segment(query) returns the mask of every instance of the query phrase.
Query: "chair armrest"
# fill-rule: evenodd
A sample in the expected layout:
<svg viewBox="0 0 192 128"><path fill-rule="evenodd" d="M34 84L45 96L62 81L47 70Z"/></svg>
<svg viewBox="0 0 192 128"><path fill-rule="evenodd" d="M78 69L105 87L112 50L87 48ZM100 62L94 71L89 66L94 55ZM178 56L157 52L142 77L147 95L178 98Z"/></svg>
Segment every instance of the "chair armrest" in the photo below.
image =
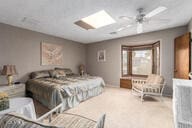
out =
<svg viewBox="0 0 192 128"><path fill-rule="evenodd" d="M70 115L82 118L92 121L96 123L97 121L94 120L81 115L77 114L69 113L65 112L62 114L69 115Z"/></svg>
<svg viewBox="0 0 192 128"><path fill-rule="evenodd" d="M157 84L151 83L153 84L147 83L143 85L143 88L161 88L165 85L163 84Z"/></svg>
<svg viewBox="0 0 192 128"><path fill-rule="evenodd" d="M143 85L143 89L148 89L146 88L155 89L160 89L161 93L163 93L164 88L166 84L166 82L162 83L164 84L152 84L148 83Z"/></svg>
<svg viewBox="0 0 192 128"><path fill-rule="evenodd" d="M53 113L56 112L56 113L60 112L61 114L62 108L62 103L60 104L51 110L40 117L36 120L36 121L40 122L46 118L49 117L49 122L51 122Z"/></svg>

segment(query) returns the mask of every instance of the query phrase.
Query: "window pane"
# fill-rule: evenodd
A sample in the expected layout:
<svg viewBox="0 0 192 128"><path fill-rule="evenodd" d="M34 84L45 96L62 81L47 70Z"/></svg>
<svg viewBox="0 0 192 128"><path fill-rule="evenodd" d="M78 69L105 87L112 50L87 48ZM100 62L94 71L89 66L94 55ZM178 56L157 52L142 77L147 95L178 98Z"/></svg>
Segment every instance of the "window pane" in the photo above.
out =
<svg viewBox="0 0 192 128"><path fill-rule="evenodd" d="M123 59L122 57L123 61L123 65L122 63L123 69L123 75L128 75L128 55L129 57L128 53L129 54L127 50L123 50Z"/></svg>
<svg viewBox="0 0 192 128"><path fill-rule="evenodd" d="M148 75L152 73L152 50L139 50L137 51L132 51L132 74L139 75Z"/></svg>
<svg viewBox="0 0 192 128"><path fill-rule="evenodd" d="M157 57L156 62L157 68L156 66L157 70L156 74L160 74L160 50L159 46L157 47L156 48L156 59Z"/></svg>
<svg viewBox="0 0 192 128"><path fill-rule="evenodd" d="M159 46L154 46L154 65L153 69L154 67L153 72L155 74L160 74L160 53L159 49L160 51Z"/></svg>

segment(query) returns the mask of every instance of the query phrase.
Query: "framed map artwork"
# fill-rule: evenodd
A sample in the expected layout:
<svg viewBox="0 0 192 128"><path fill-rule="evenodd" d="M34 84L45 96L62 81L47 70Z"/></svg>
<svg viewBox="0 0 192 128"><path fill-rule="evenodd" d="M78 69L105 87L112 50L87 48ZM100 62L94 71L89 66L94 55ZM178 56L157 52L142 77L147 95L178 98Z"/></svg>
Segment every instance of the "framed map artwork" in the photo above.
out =
<svg viewBox="0 0 192 128"><path fill-rule="evenodd" d="M41 65L63 65L63 46L58 44L51 43L41 42Z"/></svg>

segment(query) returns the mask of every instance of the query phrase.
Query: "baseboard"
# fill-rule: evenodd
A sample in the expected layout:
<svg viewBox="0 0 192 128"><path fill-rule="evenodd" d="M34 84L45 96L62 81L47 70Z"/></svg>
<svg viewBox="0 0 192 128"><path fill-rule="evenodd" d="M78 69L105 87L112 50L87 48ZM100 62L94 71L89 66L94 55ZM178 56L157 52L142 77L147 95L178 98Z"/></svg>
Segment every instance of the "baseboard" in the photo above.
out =
<svg viewBox="0 0 192 128"><path fill-rule="evenodd" d="M173 93L172 87L171 89L168 85L168 87L164 89L163 94L163 96L168 97L172 97Z"/></svg>
<svg viewBox="0 0 192 128"><path fill-rule="evenodd" d="M106 84L106 87L111 87L116 88L120 88L120 86L110 85L112 84Z"/></svg>
<svg viewBox="0 0 192 128"><path fill-rule="evenodd" d="M172 94L163 94L164 97L171 97L172 99Z"/></svg>

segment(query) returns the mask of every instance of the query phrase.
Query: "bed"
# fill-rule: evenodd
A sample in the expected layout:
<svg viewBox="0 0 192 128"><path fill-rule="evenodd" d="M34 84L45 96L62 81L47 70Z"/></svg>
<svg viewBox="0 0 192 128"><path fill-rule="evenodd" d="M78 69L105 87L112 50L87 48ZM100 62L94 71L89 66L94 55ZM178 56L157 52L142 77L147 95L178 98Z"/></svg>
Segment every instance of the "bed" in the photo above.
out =
<svg viewBox="0 0 192 128"><path fill-rule="evenodd" d="M26 82L26 86L27 94L35 99L48 108L51 109L55 107L62 102L63 106L64 111L65 110L73 107L77 105L81 102L86 100L92 97L96 96L100 94L104 91L104 87L105 85L104 81L101 77L85 75L85 76L74 75L70 69L57 69L57 68L54 70L40 71L31 73L31 79L30 79ZM58 75L57 77L55 76Z"/></svg>

